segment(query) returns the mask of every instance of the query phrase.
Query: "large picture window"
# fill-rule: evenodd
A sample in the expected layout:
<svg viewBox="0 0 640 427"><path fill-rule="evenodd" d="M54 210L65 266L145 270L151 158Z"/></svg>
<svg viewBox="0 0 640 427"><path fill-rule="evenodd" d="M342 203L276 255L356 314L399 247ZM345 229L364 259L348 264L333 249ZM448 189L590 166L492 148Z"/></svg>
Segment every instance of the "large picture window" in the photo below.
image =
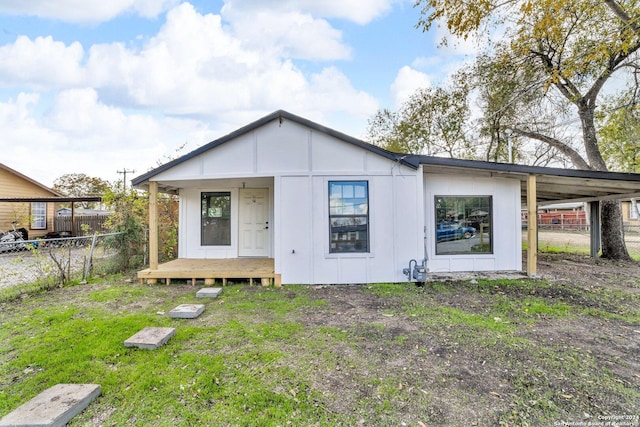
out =
<svg viewBox="0 0 640 427"><path fill-rule="evenodd" d="M231 196L230 192L203 192L201 195L201 245L205 246L209 245L218 246L227 246L231 245Z"/></svg>
<svg viewBox="0 0 640 427"><path fill-rule="evenodd" d="M47 204L44 202L31 202L31 221L30 228L38 230L45 230L47 227Z"/></svg>
<svg viewBox="0 0 640 427"><path fill-rule="evenodd" d="M435 221L436 255L480 253L492 253L492 196L435 196Z"/></svg>
<svg viewBox="0 0 640 427"><path fill-rule="evenodd" d="M330 253L369 252L369 212L368 181L329 181L329 213L330 235Z"/></svg>

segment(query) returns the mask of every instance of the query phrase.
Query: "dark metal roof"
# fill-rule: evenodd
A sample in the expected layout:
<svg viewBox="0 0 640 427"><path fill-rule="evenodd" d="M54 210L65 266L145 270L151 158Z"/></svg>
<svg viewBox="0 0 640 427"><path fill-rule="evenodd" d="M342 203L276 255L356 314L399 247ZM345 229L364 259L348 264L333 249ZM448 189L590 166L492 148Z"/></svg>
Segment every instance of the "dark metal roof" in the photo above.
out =
<svg viewBox="0 0 640 427"><path fill-rule="evenodd" d="M59 197L14 197L0 198L0 203L9 202L23 202L27 203L34 202L54 202L58 203L77 202L102 202L102 196L71 197L61 196Z"/></svg>
<svg viewBox="0 0 640 427"><path fill-rule="evenodd" d="M470 169L478 169L487 171L508 172L522 174L549 175L581 178L622 180L626 181L630 180L640 182L640 174L586 170L533 166L505 163L461 159L457 159L418 155L412 155L405 158L407 162L415 165L420 164L424 165L454 167Z"/></svg>
<svg viewBox="0 0 640 427"><path fill-rule="evenodd" d="M155 176L203 153L276 120L280 121L289 120L386 158L413 169L418 169L421 165L425 173L432 173L498 177L507 177L520 180L523 198L526 193L526 183L528 175L537 175L537 201L542 204L554 202L579 201L640 197L640 174L636 174L555 168L437 157L418 155L394 153L283 110L279 110L203 146L179 158L165 164L133 179L132 184L138 187Z"/></svg>
<svg viewBox="0 0 640 427"><path fill-rule="evenodd" d="M483 176L513 178L520 180L523 198L526 194L526 183L528 175L535 175L537 183L537 200L539 204L545 204L563 202L586 202L598 200L640 197L640 174L556 168L470 160L445 158L416 155L405 158L406 162L423 165L425 173Z"/></svg>
<svg viewBox="0 0 640 427"><path fill-rule="evenodd" d="M278 110L270 114L222 137L206 144L187 154L139 176L132 179L132 185L136 186L167 170L172 168L205 152L261 127L270 122L277 120L281 123L285 120L289 120L309 128L328 135L376 154L394 161L398 161L414 169L418 167L403 160L406 155L394 153L314 122L283 110Z"/></svg>

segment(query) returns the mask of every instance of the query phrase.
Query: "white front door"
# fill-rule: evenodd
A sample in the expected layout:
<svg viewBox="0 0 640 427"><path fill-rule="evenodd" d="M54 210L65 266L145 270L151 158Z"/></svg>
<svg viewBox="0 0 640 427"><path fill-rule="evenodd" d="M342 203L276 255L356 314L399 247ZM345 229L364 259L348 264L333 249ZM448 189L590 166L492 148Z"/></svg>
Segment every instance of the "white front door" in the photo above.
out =
<svg viewBox="0 0 640 427"><path fill-rule="evenodd" d="M265 257L269 256L270 229L269 218L269 190L265 188L263 189L240 189L239 224L239 256Z"/></svg>

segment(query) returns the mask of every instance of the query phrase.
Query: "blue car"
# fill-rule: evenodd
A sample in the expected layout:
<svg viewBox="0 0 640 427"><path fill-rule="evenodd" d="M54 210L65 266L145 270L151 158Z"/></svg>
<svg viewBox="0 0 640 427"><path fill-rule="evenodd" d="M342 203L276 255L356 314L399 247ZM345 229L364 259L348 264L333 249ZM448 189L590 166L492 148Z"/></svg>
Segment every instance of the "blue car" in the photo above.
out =
<svg viewBox="0 0 640 427"><path fill-rule="evenodd" d="M437 242L453 240L465 239L469 239L475 236L477 230L473 227L467 226L454 222L444 222L444 221L437 224L436 237L437 235Z"/></svg>

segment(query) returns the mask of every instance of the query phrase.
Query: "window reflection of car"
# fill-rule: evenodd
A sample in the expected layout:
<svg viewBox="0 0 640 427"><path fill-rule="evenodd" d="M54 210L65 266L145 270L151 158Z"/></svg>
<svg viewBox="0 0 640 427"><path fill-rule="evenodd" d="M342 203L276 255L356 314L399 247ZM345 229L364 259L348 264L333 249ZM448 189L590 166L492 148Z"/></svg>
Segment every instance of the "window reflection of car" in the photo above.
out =
<svg viewBox="0 0 640 427"><path fill-rule="evenodd" d="M438 242L451 240L468 239L474 237L476 232L476 229L472 227L459 224L455 222L441 222L437 224L437 228L436 233Z"/></svg>

